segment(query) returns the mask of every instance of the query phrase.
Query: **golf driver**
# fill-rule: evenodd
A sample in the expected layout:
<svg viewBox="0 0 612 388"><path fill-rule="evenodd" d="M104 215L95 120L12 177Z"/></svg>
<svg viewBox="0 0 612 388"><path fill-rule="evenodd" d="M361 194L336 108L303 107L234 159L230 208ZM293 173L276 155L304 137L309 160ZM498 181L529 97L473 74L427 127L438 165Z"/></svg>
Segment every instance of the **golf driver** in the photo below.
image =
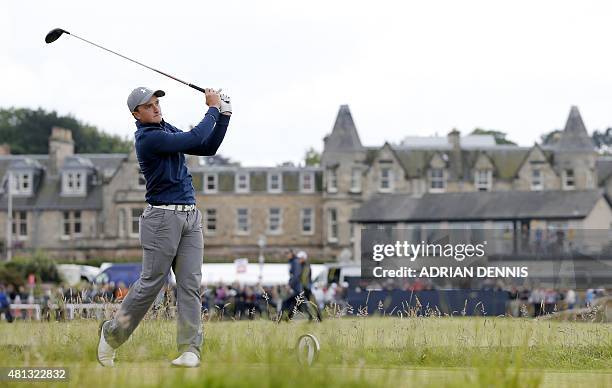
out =
<svg viewBox="0 0 612 388"><path fill-rule="evenodd" d="M205 94L205 90L193 84L184 81L173 76L134 60L123 55L80 37L60 28L55 28L48 33L45 38L45 41L47 44L52 43L58 39L62 34L67 34L79 39L85 42L107 51L111 53L119 56L132 62L154 71L190 87L199 91Z"/></svg>

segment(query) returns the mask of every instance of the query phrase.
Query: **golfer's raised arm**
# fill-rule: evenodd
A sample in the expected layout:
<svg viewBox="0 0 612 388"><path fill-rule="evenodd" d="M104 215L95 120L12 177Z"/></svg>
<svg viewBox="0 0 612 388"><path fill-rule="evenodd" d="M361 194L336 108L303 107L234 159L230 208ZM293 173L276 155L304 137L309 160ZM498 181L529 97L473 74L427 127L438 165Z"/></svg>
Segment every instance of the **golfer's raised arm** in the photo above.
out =
<svg viewBox="0 0 612 388"><path fill-rule="evenodd" d="M157 153L186 152L192 149L201 147L209 138L214 132L215 126L220 117L220 111L221 101L217 92L212 89L206 89L206 103L209 108L202 121L188 132L179 132L171 133L163 131L148 131L143 139L149 149Z"/></svg>
<svg viewBox="0 0 612 388"><path fill-rule="evenodd" d="M184 153L192 155L203 156L210 156L215 155L225 136L230 120L230 116L220 115L212 133L207 138L204 143L197 147L184 151Z"/></svg>

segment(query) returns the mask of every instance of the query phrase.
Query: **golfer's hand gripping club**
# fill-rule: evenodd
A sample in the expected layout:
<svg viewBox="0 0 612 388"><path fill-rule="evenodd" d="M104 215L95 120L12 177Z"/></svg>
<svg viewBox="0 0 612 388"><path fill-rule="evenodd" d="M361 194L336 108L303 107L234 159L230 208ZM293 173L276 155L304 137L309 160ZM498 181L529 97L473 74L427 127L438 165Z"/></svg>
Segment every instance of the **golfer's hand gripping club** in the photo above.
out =
<svg viewBox="0 0 612 388"><path fill-rule="evenodd" d="M211 88L207 88L205 89L204 89L206 105L210 107L214 107L218 109L221 111L221 99L219 93L215 90Z"/></svg>

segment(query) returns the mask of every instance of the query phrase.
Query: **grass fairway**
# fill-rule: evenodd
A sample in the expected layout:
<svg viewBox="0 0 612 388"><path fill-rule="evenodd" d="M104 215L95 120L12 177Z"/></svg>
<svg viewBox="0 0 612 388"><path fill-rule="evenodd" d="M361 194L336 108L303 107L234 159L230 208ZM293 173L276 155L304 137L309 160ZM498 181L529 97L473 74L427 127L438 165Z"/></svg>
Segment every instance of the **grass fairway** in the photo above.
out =
<svg viewBox="0 0 612 388"><path fill-rule="evenodd" d="M54 386L97 387L151 386L220 387L394 387L398 386L453 387L473 386L486 387L570 387L583 386L591 388L612 386L612 325L599 323L539 321L530 319L497 318L360 318L328 319L321 324L300 321L277 324L266 320L213 322L206 322L202 367L194 370L172 369L168 362L176 356L175 321L145 320L130 340L119 349L116 368L104 369L95 362L97 322L85 319L68 322L21 322L14 324L0 323L0 366L11 367L34 366L61 366L69 369L70 381ZM295 344L299 334L314 333L321 341L321 352L318 362L311 368L299 366L296 361ZM53 385L39 382L36 386ZM27 383L11 383L16 387Z"/></svg>

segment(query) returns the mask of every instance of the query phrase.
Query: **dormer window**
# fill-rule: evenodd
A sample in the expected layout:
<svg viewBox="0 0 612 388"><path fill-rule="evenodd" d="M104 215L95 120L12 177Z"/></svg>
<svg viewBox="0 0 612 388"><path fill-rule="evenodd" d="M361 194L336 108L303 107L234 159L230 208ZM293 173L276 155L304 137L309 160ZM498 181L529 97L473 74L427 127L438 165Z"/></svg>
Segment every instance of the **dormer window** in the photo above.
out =
<svg viewBox="0 0 612 388"><path fill-rule="evenodd" d="M337 178L337 174L336 169L332 168L326 170L327 176L327 192L330 193L336 193L338 190L337 183L338 185Z"/></svg>
<svg viewBox="0 0 612 388"><path fill-rule="evenodd" d="M429 170L429 192L435 193L444 192L446 188L446 182L444 170L440 168L433 168Z"/></svg>
<svg viewBox="0 0 612 388"><path fill-rule="evenodd" d="M282 174L278 172L269 172L268 175L267 186L269 194L270 193L278 193L282 192Z"/></svg>
<svg viewBox="0 0 612 388"><path fill-rule="evenodd" d="M86 195L86 180L87 174L83 171L65 171L62 175L62 195Z"/></svg>
<svg viewBox="0 0 612 388"><path fill-rule="evenodd" d="M361 169L357 168L352 168L351 175L351 180L350 191L353 193L357 193L361 192L362 186L361 180L362 174L362 173Z"/></svg>
<svg viewBox="0 0 612 388"><path fill-rule="evenodd" d="M33 172L13 172L12 175L12 191L11 189L13 195L32 195L33 177Z"/></svg>
<svg viewBox="0 0 612 388"><path fill-rule="evenodd" d="M248 172L238 172L237 174L236 172L235 189L236 193L248 193L250 190L250 176Z"/></svg>
<svg viewBox="0 0 612 388"><path fill-rule="evenodd" d="M563 180L563 189L566 190L574 190L575 188L575 181L574 170L572 169L564 169L563 172L562 176Z"/></svg>
<svg viewBox="0 0 612 388"><path fill-rule="evenodd" d="M531 190L536 191L544 190L543 189L543 185L542 172L539 168L534 168L533 170L532 168L531 181Z"/></svg>
<svg viewBox="0 0 612 388"><path fill-rule="evenodd" d="M213 193L217 193L218 189L218 174L216 173L205 173L204 176L204 193L210 194Z"/></svg>
<svg viewBox="0 0 612 388"><path fill-rule="evenodd" d="M378 192L385 193L393 192L394 188L394 178L392 169L389 167L381 167L379 173L379 188Z"/></svg>
<svg viewBox="0 0 612 388"><path fill-rule="evenodd" d="M300 172L300 191L304 193L312 193L315 191L314 180L314 172L310 171Z"/></svg>
<svg viewBox="0 0 612 388"><path fill-rule="evenodd" d="M477 191L490 191L492 187L492 170L484 169L480 170L476 170L475 175L475 186Z"/></svg>

